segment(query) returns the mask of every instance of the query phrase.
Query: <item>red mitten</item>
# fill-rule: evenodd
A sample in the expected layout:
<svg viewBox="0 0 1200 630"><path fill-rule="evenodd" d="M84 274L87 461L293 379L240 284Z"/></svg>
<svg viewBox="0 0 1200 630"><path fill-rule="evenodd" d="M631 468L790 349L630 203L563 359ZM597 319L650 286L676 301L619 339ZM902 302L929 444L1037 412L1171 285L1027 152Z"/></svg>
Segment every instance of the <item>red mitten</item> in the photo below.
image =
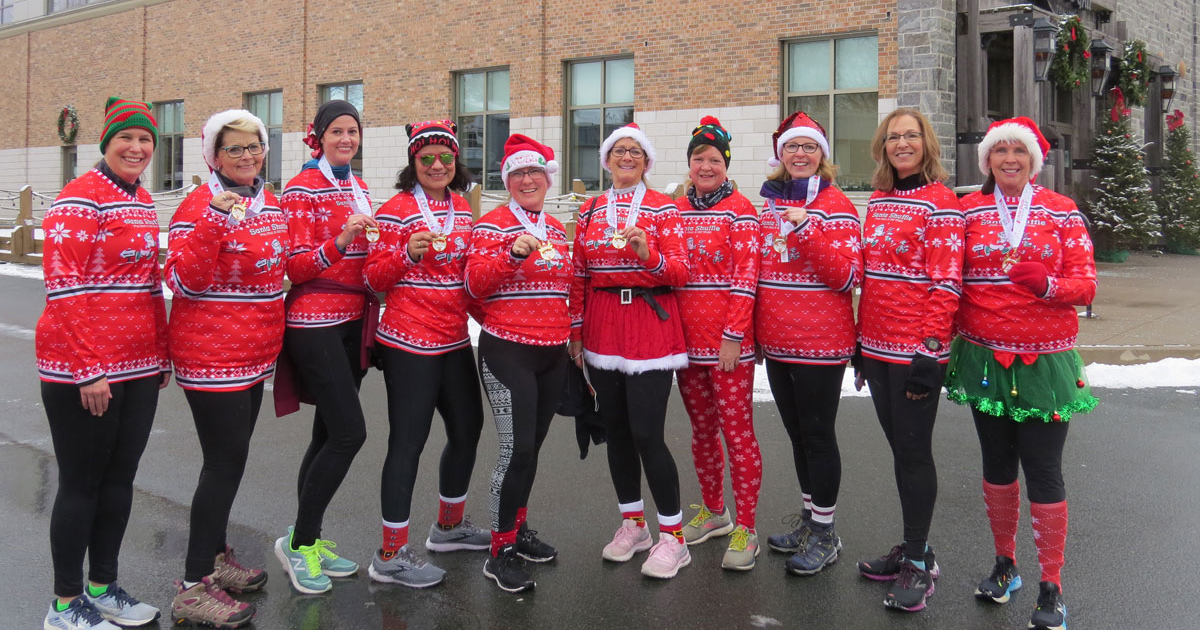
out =
<svg viewBox="0 0 1200 630"><path fill-rule="evenodd" d="M1039 297L1044 296L1048 288L1048 275L1045 266L1039 262L1021 262L1013 265L1008 273L1010 280L1014 283L1024 286L1032 291L1034 295Z"/></svg>

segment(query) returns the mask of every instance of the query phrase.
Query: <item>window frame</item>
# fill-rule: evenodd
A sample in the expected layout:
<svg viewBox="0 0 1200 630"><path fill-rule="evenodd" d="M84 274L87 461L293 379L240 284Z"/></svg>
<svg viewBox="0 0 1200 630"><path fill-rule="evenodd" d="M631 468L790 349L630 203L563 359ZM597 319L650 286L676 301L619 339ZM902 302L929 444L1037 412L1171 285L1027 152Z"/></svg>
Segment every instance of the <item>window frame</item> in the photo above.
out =
<svg viewBox="0 0 1200 630"><path fill-rule="evenodd" d="M162 108L166 106L177 106L181 108L180 116L181 122L186 116L186 108L183 99L152 102L152 112L159 124L159 133L153 161L153 185L149 188L156 192L178 189L183 187L186 178L181 168L177 185L162 187L164 168L169 168L173 170L174 157L175 153L168 155L163 153L159 150L164 144L163 139L171 137L173 150L181 156L180 163L182 165L186 123L179 129L169 133L164 132L166 118L162 114ZM171 183L176 183L172 172Z"/></svg>
<svg viewBox="0 0 1200 630"><path fill-rule="evenodd" d="M114 1L115 0L74 0L75 3L62 8L55 8L55 4L56 0L45 0L44 7L45 11L45 15L51 15L81 8L88 6ZM62 0L71 4L72 0Z"/></svg>
<svg viewBox="0 0 1200 630"><path fill-rule="evenodd" d="M252 112L262 120L267 130L269 148L267 157L264 161L260 176L267 182L271 183L276 191L281 191L283 182L282 175L282 154L283 116L282 109L287 103L283 99L283 88L277 89L260 90L243 93L245 109ZM280 120L273 124L267 120L270 116L265 118L252 109L252 100L257 96L268 96L268 115L272 108L270 101L270 96L279 95L281 110ZM271 173L271 161L276 156L279 161L278 173ZM270 141L272 129L278 131L279 145Z"/></svg>
<svg viewBox="0 0 1200 630"><path fill-rule="evenodd" d="M348 94L350 86L357 85L361 87L362 91L362 102L361 106L356 106L359 111L360 119L364 114L366 97L365 82L361 79L350 80L319 84L317 87L318 91L317 99L318 107L333 99L329 95L329 91L333 88L343 88ZM350 163L352 174L356 174L361 178L363 174L363 150L361 142L358 150Z"/></svg>
<svg viewBox="0 0 1200 630"><path fill-rule="evenodd" d="M0 25L5 25L13 23L15 20L15 6L16 0L0 0ZM7 10L9 18L5 19L4 14Z"/></svg>
<svg viewBox="0 0 1200 630"><path fill-rule="evenodd" d="M632 54L604 55L603 56L569 59L564 61L563 70L563 124L562 161L565 176L561 178L560 187L563 192L569 192L573 180L579 178L572 170L574 148L571 142L572 115L575 111L600 109L600 124L603 132L607 109L630 108L635 116L637 109L636 79L637 75L636 55ZM572 85L571 78L571 70L574 65L601 62L600 91L600 102L596 104L582 105L576 106L571 104ZM633 62L633 102L607 102L607 63L616 60L629 60ZM599 164L599 176L600 188L596 189L585 188L585 192L599 192L607 189L606 180L611 180L611 175ZM602 132L601 145L606 137Z"/></svg>
<svg viewBox="0 0 1200 630"><path fill-rule="evenodd" d="M489 116L505 115L509 124L509 131L511 135L512 109L512 71L509 65L500 65L481 68L475 68L453 71L451 81L452 94L451 99L451 118L458 128L460 147L465 151L464 140L461 136L463 128L459 121L461 117L476 116L482 116L484 121L483 133L482 163L477 183L487 192L504 192L503 186L498 189L487 188L488 174L488 120ZM458 110L460 91L460 78L472 74L484 74L484 91L483 95L484 109L480 111L462 111ZM488 97L491 73L503 71L508 72L509 84L509 107L503 110L494 110L488 109Z"/></svg>

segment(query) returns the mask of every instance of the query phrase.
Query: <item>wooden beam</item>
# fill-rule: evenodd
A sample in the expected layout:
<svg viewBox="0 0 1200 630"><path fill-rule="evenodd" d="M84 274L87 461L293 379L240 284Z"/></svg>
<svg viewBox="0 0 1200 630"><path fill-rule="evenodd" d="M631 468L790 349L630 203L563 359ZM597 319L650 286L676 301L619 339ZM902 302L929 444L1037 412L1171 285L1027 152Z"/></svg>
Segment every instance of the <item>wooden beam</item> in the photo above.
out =
<svg viewBox="0 0 1200 630"><path fill-rule="evenodd" d="M1013 30L1013 111L1015 116L1026 116L1036 120L1040 120L1040 90L1034 76L1034 34L1032 26L1015 26Z"/></svg>
<svg viewBox="0 0 1200 630"><path fill-rule="evenodd" d="M984 131L986 127L986 57L983 53L980 32L979 0L958 0L958 17L959 25L957 38L958 60L956 82L957 117L956 133L961 135ZM976 142L959 142L956 137L956 185L982 183L982 177L976 166Z"/></svg>

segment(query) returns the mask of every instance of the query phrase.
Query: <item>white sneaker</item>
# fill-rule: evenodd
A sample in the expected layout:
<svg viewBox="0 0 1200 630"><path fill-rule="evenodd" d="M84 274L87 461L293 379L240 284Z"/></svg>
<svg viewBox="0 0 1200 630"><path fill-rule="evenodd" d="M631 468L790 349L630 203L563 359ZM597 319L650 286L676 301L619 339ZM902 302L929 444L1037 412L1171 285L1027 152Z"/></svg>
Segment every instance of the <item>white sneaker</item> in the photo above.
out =
<svg viewBox="0 0 1200 630"><path fill-rule="evenodd" d="M646 527L640 526L633 519L625 519L614 535L613 540L603 548L602 557L606 560L617 562L625 562L631 559L634 554L652 548L652 538Z"/></svg>
<svg viewBox="0 0 1200 630"><path fill-rule="evenodd" d="M160 617L160 611L156 608L134 598L116 583L108 584L106 591L97 597L93 597L88 593L86 587L84 596L90 601L92 605L106 620L123 627L132 627L144 625L154 621Z"/></svg>
<svg viewBox="0 0 1200 630"><path fill-rule="evenodd" d="M641 570L642 574L654 578L665 579L674 578L680 569L690 564L691 558L687 546L670 533L660 532L659 542L653 546L647 559L643 564Z"/></svg>

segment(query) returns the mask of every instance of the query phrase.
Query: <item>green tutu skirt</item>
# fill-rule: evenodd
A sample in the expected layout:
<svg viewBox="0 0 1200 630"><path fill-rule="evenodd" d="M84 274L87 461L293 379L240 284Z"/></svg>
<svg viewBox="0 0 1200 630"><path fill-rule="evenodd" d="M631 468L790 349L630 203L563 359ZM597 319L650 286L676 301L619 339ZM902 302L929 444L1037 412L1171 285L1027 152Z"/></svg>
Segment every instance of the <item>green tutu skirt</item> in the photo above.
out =
<svg viewBox="0 0 1200 630"><path fill-rule="evenodd" d="M1008 416L1018 423L1032 419L1047 422L1068 422L1074 413L1088 413L1099 403L1092 393L1084 372L1082 359L1075 349L1049 354L1042 354L1029 366L1017 357L1008 369L996 360L992 350L959 338L953 340L945 385L948 391L948 399L960 404L967 404L980 411L997 416Z"/></svg>

